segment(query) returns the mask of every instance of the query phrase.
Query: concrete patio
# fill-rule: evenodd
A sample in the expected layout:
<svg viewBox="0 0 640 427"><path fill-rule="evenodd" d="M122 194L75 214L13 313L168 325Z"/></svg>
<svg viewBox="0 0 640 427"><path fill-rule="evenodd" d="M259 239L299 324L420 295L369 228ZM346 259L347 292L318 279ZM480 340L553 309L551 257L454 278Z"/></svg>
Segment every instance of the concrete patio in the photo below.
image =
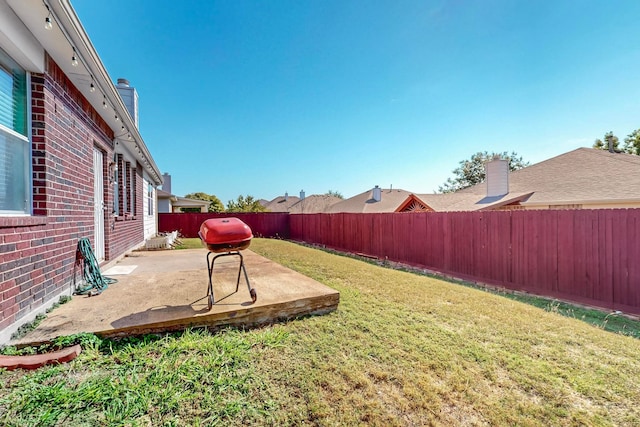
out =
<svg viewBox="0 0 640 427"><path fill-rule="evenodd" d="M119 280L97 296L76 296L69 302L52 311L37 328L12 344L37 344L50 341L57 337L83 332L90 332L105 337L112 337L178 330L194 327L254 326L305 315L328 313L336 309L339 302L338 292L309 278L273 262L248 250L243 251L247 273L252 286L257 291L257 301L253 303L243 276L236 293L236 285L239 263L238 257L223 257L215 261L214 284L215 303L210 311L207 306L208 275L206 258L207 250L202 249L134 252L120 261L103 269L103 275Z"/></svg>

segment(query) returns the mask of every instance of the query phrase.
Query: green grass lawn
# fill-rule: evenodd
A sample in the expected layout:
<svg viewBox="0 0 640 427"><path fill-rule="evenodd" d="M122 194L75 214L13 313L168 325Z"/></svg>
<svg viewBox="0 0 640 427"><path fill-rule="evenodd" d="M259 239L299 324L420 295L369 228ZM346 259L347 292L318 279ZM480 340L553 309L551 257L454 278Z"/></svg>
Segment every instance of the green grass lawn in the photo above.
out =
<svg viewBox="0 0 640 427"><path fill-rule="evenodd" d="M229 330L213 334L198 329L183 333L115 341L107 340L89 342L80 356L71 363L32 372L0 372L0 424L7 425L328 425L525 425L640 425L640 340L593 326L579 320L477 289L387 268L278 240L253 239L252 250L341 291L340 306L336 312L247 331Z"/></svg>

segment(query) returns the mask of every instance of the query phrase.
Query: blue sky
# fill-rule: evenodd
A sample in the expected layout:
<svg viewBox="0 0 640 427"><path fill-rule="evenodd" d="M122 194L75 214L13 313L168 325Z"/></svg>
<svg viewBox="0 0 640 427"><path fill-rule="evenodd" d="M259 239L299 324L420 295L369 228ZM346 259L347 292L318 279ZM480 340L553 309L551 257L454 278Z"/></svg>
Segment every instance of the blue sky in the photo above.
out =
<svg viewBox="0 0 640 427"><path fill-rule="evenodd" d="M286 191L295 196L303 188L307 195L335 190L349 197L378 185L423 193L436 191L460 161L479 151L515 151L533 163L591 143L611 130L622 139L640 126L640 25L640 1L531 1L499 0L465 1L338 1L71 0L112 79L126 77L139 92L140 131L161 171L172 174L172 193L179 195L200 191L216 195L225 203L241 194L270 200Z"/></svg>

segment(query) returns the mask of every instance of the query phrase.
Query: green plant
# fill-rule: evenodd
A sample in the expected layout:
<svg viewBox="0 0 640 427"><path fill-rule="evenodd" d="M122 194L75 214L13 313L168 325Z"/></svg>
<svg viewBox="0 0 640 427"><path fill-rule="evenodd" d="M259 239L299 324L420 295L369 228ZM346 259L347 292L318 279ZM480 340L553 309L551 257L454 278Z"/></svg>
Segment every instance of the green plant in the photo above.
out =
<svg viewBox="0 0 640 427"><path fill-rule="evenodd" d="M327 253L357 260L378 266L428 277L480 290L538 307L550 312L564 316L581 320L606 331L618 333L640 339L640 320L631 317L625 316L620 312L609 312L599 309L579 306L554 299L529 294L510 291L503 288L493 288L466 281L431 273L419 268L415 268L399 263L392 263L388 259L382 260L349 253L341 252L322 246L297 243L303 246L323 251Z"/></svg>
<svg viewBox="0 0 640 427"><path fill-rule="evenodd" d="M24 337L28 333L35 329L46 317L46 314L38 314L32 322L26 323L22 325L12 334L11 339L18 339ZM72 296L64 295L60 296L59 300L46 310L47 314L56 308L65 303L71 300Z"/></svg>
<svg viewBox="0 0 640 427"><path fill-rule="evenodd" d="M203 244L201 240L198 238L182 238L181 237L179 245L174 249L199 249L203 248Z"/></svg>
<svg viewBox="0 0 640 427"><path fill-rule="evenodd" d="M22 325L12 334L11 339L18 339L24 336L33 330L46 318L46 314L38 314L32 322L26 323Z"/></svg>

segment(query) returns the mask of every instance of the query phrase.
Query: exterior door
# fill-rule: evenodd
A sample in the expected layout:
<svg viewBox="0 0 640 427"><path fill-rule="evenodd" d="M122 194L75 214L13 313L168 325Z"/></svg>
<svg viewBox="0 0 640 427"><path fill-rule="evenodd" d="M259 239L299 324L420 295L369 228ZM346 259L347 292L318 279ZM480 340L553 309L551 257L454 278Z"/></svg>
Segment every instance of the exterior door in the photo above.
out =
<svg viewBox="0 0 640 427"><path fill-rule="evenodd" d="M95 256L98 262L104 261L105 257L105 237L104 218L104 197L103 174L103 153L94 147L94 232L94 243L95 247L93 248Z"/></svg>

